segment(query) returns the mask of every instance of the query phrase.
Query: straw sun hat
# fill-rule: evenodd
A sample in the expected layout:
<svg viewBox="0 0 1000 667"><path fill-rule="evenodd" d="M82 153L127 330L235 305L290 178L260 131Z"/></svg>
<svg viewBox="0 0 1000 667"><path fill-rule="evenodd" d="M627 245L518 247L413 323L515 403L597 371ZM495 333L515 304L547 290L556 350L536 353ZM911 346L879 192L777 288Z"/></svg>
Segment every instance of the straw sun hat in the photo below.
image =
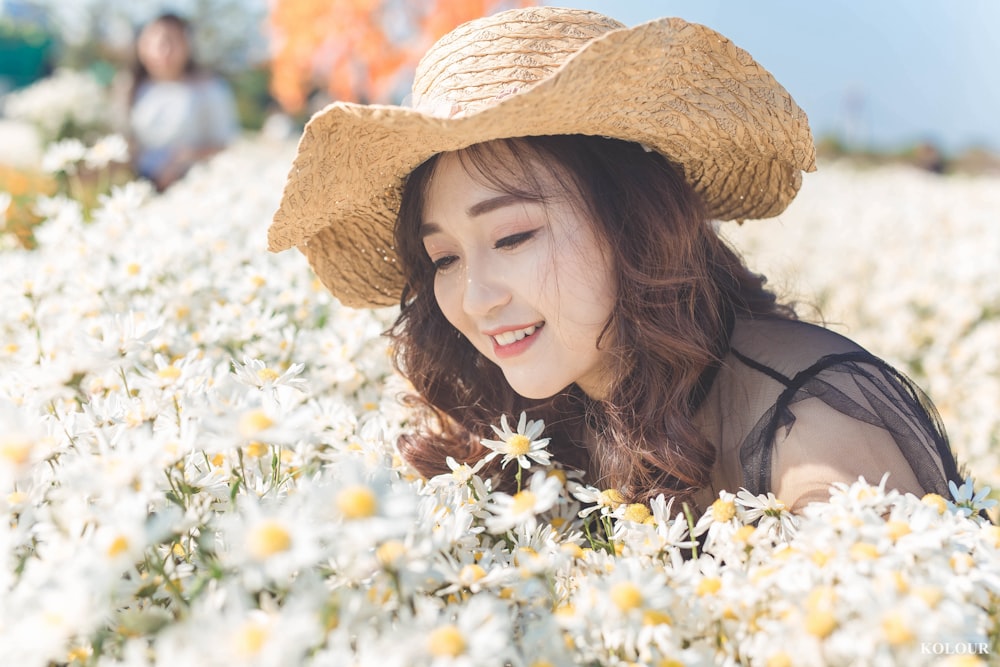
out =
<svg viewBox="0 0 1000 667"><path fill-rule="evenodd" d="M323 284L347 306L370 307L397 304L405 280L393 249L393 232L402 186L408 174L432 155L499 138L556 134L600 135L641 143L681 165L686 179L703 198L713 219L737 220L775 216L785 209L801 185L801 172L815 170L814 147L806 116L780 84L746 52L712 29L675 18L660 19L631 28L595 12L548 7L511 10L466 23L440 39L423 57L415 73L412 107L335 103L318 112L306 127L268 237L270 251L281 251L296 246L304 253Z"/></svg>

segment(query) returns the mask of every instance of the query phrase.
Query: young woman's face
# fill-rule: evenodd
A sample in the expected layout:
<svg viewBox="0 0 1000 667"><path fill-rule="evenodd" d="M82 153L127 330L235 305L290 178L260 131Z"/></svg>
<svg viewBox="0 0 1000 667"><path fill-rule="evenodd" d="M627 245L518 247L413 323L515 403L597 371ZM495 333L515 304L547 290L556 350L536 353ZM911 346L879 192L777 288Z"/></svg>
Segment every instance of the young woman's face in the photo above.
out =
<svg viewBox="0 0 1000 667"><path fill-rule="evenodd" d="M605 256L590 222L581 214L571 198L553 180L547 203L523 199L497 190L470 174L455 153L439 157L429 184L420 231L426 251L436 269L434 285L436 299L446 319L486 357L500 367L514 391L527 398L547 398L575 383L592 398L602 399L608 389L608 354L596 344L614 306L616 287L609 258Z"/></svg>
<svg viewBox="0 0 1000 667"><path fill-rule="evenodd" d="M137 44L137 55L152 79L161 80L175 80L183 77L190 54L190 49L185 32L176 25L162 21L157 21L146 26L140 34Z"/></svg>

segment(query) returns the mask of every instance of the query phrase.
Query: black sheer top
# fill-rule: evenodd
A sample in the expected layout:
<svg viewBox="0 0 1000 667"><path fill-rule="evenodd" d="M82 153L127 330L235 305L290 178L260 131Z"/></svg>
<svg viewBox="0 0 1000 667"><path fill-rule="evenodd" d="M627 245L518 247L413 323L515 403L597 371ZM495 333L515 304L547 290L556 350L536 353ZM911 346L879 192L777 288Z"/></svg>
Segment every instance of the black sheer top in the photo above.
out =
<svg viewBox="0 0 1000 667"><path fill-rule="evenodd" d="M874 485L888 472L887 487L921 495L932 491L948 497L948 480L961 481L954 457L933 407L920 390L902 374L842 335L805 322L775 319L752 320L737 318L733 326L729 350L701 401L695 416L700 429L718 450L710 485L695 497L696 505L705 509L723 489L734 492L743 487L755 494L772 492L795 512L810 502L827 500L832 482L855 482L860 475Z"/></svg>

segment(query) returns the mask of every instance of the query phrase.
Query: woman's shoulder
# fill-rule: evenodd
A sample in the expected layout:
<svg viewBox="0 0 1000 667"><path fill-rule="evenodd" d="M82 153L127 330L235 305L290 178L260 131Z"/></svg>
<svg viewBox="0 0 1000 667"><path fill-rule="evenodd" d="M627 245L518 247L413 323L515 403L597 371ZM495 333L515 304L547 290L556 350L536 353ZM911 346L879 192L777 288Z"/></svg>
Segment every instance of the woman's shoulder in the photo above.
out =
<svg viewBox="0 0 1000 667"><path fill-rule="evenodd" d="M751 363L767 368L786 378L792 378L803 371L814 367L824 359L836 359L845 356L856 358L875 357L859 344L847 337L824 327L800 320L769 318L755 319L737 318L730 341L731 353L745 363Z"/></svg>

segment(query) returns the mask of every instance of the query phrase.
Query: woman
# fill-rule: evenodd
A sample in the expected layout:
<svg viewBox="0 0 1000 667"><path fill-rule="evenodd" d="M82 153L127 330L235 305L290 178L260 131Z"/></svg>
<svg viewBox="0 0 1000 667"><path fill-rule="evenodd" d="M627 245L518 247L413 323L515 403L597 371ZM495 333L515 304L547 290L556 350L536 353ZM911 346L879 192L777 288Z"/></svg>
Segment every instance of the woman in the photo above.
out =
<svg viewBox="0 0 1000 667"><path fill-rule="evenodd" d="M591 483L641 501L662 493L704 508L724 489L774 493L796 512L809 502L826 500L831 483L890 475L888 485L911 493L944 492L959 473L932 408L908 381L879 359L837 334L797 320L715 233L712 221L767 217L782 212L800 187L801 171L814 169L814 149L805 116L784 89L747 54L710 29L669 18L630 29L592 12L543 7L508 11L461 26L434 45L416 71L413 109L335 104L315 116L308 127L268 239L274 251L298 245L326 285L348 305L376 306L399 300L401 312L392 332L398 366L437 419L400 443L401 452L425 475L447 471L446 456L472 463L487 452L479 443L502 413L544 418L556 459L586 471Z"/></svg>
<svg viewBox="0 0 1000 667"><path fill-rule="evenodd" d="M134 69L124 87L124 101L127 131L132 141L135 170L162 190L181 178L193 164L212 156L234 141L239 132L235 103L231 90L223 79L198 70L193 59L189 23L175 14L164 14L145 25L140 32L136 44L136 59Z"/></svg>

